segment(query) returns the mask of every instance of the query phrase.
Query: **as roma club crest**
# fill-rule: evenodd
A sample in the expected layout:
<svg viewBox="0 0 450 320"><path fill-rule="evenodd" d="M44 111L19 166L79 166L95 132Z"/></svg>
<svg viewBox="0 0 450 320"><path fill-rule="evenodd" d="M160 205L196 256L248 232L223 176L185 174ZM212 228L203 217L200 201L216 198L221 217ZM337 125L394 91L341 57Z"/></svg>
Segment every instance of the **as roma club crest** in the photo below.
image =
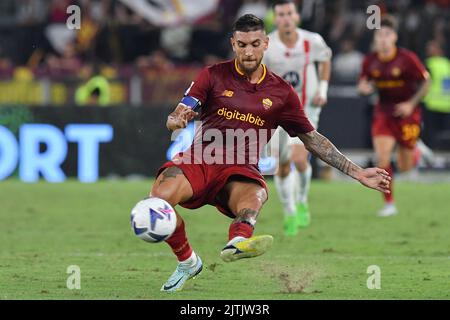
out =
<svg viewBox="0 0 450 320"><path fill-rule="evenodd" d="M271 100L268 98L266 98L262 100L262 102L264 109L269 110L272 105L273 104Z"/></svg>
<svg viewBox="0 0 450 320"><path fill-rule="evenodd" d="M401 74L401 72L400 68L396 67L394 67L391 72L392 76L397 77Z"/></svg>

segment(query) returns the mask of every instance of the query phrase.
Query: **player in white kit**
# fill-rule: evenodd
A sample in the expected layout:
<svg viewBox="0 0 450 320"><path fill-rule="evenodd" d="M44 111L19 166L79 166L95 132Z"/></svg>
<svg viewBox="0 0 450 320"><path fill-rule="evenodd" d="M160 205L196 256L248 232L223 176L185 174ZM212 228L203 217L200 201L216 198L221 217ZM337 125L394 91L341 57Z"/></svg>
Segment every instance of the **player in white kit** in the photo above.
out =
<svg viewBox="0 0 450 320"><path fill-rule="evenodd" d="M331 50L319 34L311 32L298 28L300 17L295 4L291 1L276 1L273 6L275 17L276 30L269 34L269 47L264 56L263 62L274 72L283 77L286 81L290 82L297 92L305 108L306 115L317 130L321 109L327 102L328 83L331 71ZM274 178L278 193L284 208L284 230L286 235L291 236L296 235L299 227L307 227L310 222L310 215L308 203L308 195L312 172L308 157L308 152L299 138L291 138L280 126L275 134L279 134L279 169ZM290 170L292 162L297 170ZM318 63L318 73L315 63Z"/></svg>

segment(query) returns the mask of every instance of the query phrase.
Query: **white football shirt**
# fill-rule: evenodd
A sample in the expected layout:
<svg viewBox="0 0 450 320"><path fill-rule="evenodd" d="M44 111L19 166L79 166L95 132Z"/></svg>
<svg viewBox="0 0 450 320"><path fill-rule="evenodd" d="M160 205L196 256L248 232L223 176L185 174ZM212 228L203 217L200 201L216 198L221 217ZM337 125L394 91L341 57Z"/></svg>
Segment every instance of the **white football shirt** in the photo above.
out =
<svg viewBox="0 0 450 320"><path fill-rule="evenodd" d="M320 35L303 29L297 28L298 40L294 48L288 48L281 40L279 36L278 29L269 34L269 46L265 53L263 60L270 70L274 72L292 84L304 105L309 105L318 89L318 75L314 62L330 61L332 54L331 50Z"/></svg>

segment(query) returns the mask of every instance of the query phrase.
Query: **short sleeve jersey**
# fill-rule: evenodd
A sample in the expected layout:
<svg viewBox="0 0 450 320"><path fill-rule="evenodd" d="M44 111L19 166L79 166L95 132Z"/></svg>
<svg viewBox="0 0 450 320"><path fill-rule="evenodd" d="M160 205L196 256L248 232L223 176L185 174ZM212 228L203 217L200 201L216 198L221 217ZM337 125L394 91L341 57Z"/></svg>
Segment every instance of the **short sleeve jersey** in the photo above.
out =
<svg viewBox="0 0 450 320"><path fill-rule="evenodd" d="M238 152L235 147L225 143L229 134L233 134L241 130L247 134L245 139L238 145L250 154L250 150L257 150L256 158L252 162L258 160L260 151L271 137L278 126L283 127L291 137L315 130L305 115L303 107L293 87L283 79L272 72L263 64L263 74L258 83L252 84L239 69L235 59L204 68L190 86L186 94L199 100L201 104L200 119L202 123L201 130L197 130L192 148L200 143L204 149L212 139L212 135L217 140L221 140L226 147L215 152L225 152L227 157ZM267 137L266 141L260 141L262 137Z"/></svg>
<svg viewBox="0 0 450 320"><path fill-rule="evenodd" d="M365 56L363 63L360 77L374 82L379 94L379 102L378 106L380 111L391 114L393 113L395 104L409 100L414 95L417 90L419 83L425 80L426 70L424 66L414 52L398 47L395 53L390 59L385 60L381 60L376 53L371 53Z"/></svg>

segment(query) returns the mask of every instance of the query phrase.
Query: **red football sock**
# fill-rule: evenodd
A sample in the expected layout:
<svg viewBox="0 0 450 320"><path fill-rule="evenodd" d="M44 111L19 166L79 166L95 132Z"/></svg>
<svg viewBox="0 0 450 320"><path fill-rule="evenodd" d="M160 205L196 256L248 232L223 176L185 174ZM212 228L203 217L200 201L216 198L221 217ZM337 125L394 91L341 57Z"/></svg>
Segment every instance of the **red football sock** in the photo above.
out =
<svg viewBox="0 0 450 320"><path fill-rule="evenodd" d="M183 219L181 224L176 228L174 232L166 241L172 249L172 250L177 257L178 261L183 261L189 258L193 251L188 241L187 236L185 230L185 225Z"/></svg>
<svg viewBox="0 0 450 320"><path fill-rule="evenodd" d="M230 224L229 233L229 240L230 240L238 236L244 237L245 238L249 238L252 236L253 232L253 228L250 224L242 222L234 222Z"/></svg>
<svg viewBox="0 0 450 320"><path fill-rule="evenodd" d="M383 194L385 202L386 203L391 203L394 201L393 194L393 172L394 174L392 166L387 167L389 168L384 168L389 174L392 179L390 183L390 193L386 194L386 193Z"/></svg>

